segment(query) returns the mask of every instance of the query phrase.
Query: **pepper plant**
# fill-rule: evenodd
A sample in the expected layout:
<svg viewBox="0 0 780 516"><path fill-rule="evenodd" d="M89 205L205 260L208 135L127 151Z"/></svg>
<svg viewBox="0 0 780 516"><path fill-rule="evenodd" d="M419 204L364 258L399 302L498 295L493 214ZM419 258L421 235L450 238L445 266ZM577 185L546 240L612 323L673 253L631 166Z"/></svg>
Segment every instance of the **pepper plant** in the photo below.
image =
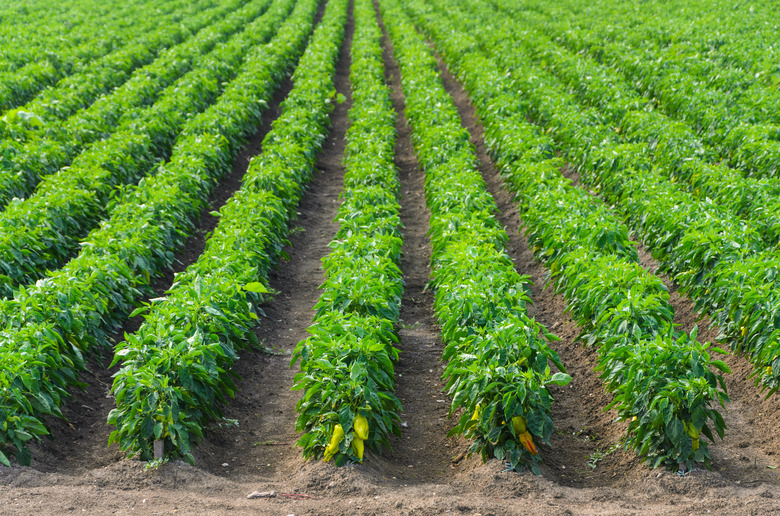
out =
<svg viewBox="0 0 780 516"><path fill-rule="evenodd" d="M375 453L388 444L390 434L400 435L400 402L394 394L394 363L398 357L396 327L399 320L403 284L400 263L401 256L400 185L394 164L395 126L396 119L385 80L380 31L371 0L357 0L354 5L355 30L351 50L352 105L349 111L350 126L347 132L343 202L338 211L339 229L323 262L325 277L309 338L296 345L291 365L299 361L301 369L293 389L305 391L296 408L299 413L295 429L305 433L298 442L305 457L322 457L341 465L351 461L362 462L365 444ZM368 429L363 438L355 424L357 416L365 418Z"/></svg>

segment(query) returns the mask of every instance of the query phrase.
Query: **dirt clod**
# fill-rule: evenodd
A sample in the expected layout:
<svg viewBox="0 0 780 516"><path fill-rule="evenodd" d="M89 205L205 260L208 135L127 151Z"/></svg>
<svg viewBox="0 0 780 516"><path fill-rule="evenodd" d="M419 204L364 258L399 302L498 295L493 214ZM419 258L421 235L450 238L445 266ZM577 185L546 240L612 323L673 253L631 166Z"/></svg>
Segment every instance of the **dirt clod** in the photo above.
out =
<svg viewBox="0 0 780 516"><path fill-rule="evenodd" d="M269 491L263 492L255 491L251 493L247 496L248 499L265 498L275 498L277 495L276 491L271 490L273 491Z"/></svg>

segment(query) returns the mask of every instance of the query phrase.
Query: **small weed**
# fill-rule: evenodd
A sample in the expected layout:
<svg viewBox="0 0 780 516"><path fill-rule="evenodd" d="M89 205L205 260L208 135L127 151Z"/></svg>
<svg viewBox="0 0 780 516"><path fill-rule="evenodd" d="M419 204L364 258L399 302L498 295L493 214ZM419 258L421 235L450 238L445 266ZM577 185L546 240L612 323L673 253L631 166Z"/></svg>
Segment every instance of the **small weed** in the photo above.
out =
<svg viewBox="0 0 780 516"><path fill-rule="evenodd" d="M587 462L589 467L593 470L597 467L598 463L602 460L608 455L601 450L597 450L590 455Z"/></svg>
<svg viewBox="0 0 780 516"><path fill-rule="evenodd" d="M216 426L221 429L235 428L239 427L239 421L236 419L226 418L222 418L216 422Z"/></svg>
<svg viewBox="0 0 780 516"><path fill-rule="evenodd" d="M614 443L612 446L605 450L604 448L600 447L589 456L587 464L593 471L597 467L598 463L604 459L620 447L620 443Z"/></svg>
<svg viewBox="0 0 780 516"><path fill-rule="evenodd" d="M156 469L163 464L167 463L169 459L167 458L160 458L158 459L154 459L146 462L144 466L144 471L147 472L151 470L155 470Z"/></svg>
<svg viewBox="0 0 780 516"><path fill-rule="evenodd" d="M274 356L291 356L291 350L285 350L281 348L261 347L260 351L266 354Z"/></svg>

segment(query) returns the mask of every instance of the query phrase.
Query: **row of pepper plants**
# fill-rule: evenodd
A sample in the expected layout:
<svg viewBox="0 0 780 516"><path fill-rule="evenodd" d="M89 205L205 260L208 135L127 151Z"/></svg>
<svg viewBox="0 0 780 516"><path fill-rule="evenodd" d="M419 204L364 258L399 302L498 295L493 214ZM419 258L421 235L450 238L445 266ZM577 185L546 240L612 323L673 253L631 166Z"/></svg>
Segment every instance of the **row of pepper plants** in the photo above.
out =
<svg viewBox="0 0 780 516"><path fill-rule="evenodd" d="M60 106L64 100L57 97L53 103L47 100L37 107L35 101L20 109L37 115L40 123L34 125L29 118L23 125L11 123L0 124L0 131L4 131L2 168L3 173L0 177L0 206L4 207L14 198L24 198L30 195L42 177L53 173L65 166L86 147L113 134L127 120L136 118L139 112L158 99L163 90L193 68L199 57L211 51L217 43L225 40L262 12L270 2L250 3L238 10L244 0L233 0L214 10L206 10L188 19L188 26L200 32L181 43L161 52L153 62L134 71L128 80L108 95L102 96L90 106L60 121L41 111L46 105ZM93 77L90 81L102 83L102 77ZM145 59L152 55L147 50L142 53ZM225 19L219 19L232 11ZM69 94L65 89L63 97Z"/></svg>
<svg viewBox="0 0 780 516"><path fill-rule="evenodd" d="M113 203L108 202L119 188L135 183L148 174L155 173L155 167L169 156L177 138L191 118L211 105L238 72L248 53L252 48L269 40L276 32L278 21L286 16L292 5L288 0L280 0L267 16L261 16L243 27L242 31L199 58L192 70L166 88L154 104L139 111L108 138L90 147L73 161L70 166L43 178L31 197L10 203L0 215L0 295L10 296L18 286L30 284L45 275L47 271L61 266L79 250L81 239L111 213ZM257 0L261 7L267 0Z"/></svg>
<svg viewBox="0 0 780 516"><path fill-rule="evenodd" d="M706 199L699 201L667 180L656 168L644 166L641 157L646 145L639 143L624 143L615 132L611 120L599 110L583 106L551 76L518 48L509 53L504 43L505 54L496 49L493 54L500 65L511 70L518 86L526 94L529 116L546 124L569 161L582 172L582 178L622 213L631 229L639 235L666 272L694 302L697 312L707 312L736 352L745 352L753 367L755 381L771 395L780 387L780 297L777 292L777 272L780 268L780 261L773 248L768 248L754 227ZM492 17L499 24L493 29L503 31L504 42L513 42L517 35L508 17Z"/></svg>
<svg viewBox="0 0 780 516"><path fill-rule="evenodd" d="M379 7L400 67L406 115L412 129L412 138L419 164L425 173L425 196L431 214L429 231L432 247L432 278L430 284L435 292L434 308L442 328L447 389L452 398L451 411L464 410L457 425L449 434L462 434L475 440L469 451L506 461L512 469L526 465L538 474L540 460L535 442L548 444L553 430L549 385L566 385L571 380L559 358L546 340L557 338L527 314L529 276L520 276L506 250L507 236L495 214L497 208L476 166L476 156L452 99L444 89L435 58L396 1L382 0Z"/></svg>
<svg viewBox="0 0 780 516"><path fill-rule="evenodd" d="M619 138L624 143L647 144L642 154L634 154L634 166L653 167L672 181L686 185L687 190L697 199L711 199L744 219L757 230L765 242L767 248L772 247L780 240L780 181L774 178L760 179L745 177L738 171L722 164L714 165L707 163L706 151L697 136L685 125L649 108L650 101L636 92L619 76L612 71L588 59L559 50L553 42L543 36L537 37L526 32L515 40L537 61L541 61L584 102L600 110L612 120ZM484 4L470 4L472 9L485 8Z"/></svg>
<svg viewBox="0 0 780 516"><path fill-rule="evenodd" d="M382 446L389 446L389 434L400 435L399 416L402 404L393 393L395 379L393 362L398 358L396 327L399 323L401 300L404 288L400 264L401 253L400 184L394 164L395 129L396 117L385 80L381 41L382 35L371 0L356 0L354 4L354 32L351 49L351 69L352 105L348 114L350 125L347 133L344 186L341 195L343 201L338 211L339 228L330 246L332 250L323 260L325 278L309 338L296 345L291 366L300 361L300 371L293 388L304 392L297 405L296 430L304 433L299 442L305 457L332 459L339 465L351 461L362 462L365 447L377 451Z"/></svg>
<svg viewBox="0 0 780 516"><path fill-rule="evenodd" d="M595 42L592 37L581 37L578 32L555 27L542 17L541 21L531 22L531 27L538 28L562 43L572 51L585 53L616 70L629 83L644 95L653 106L689 124L710 148L710 160L718 162L723 161L751 175L759 177L776 177L780 171L780 117L775 107L780 107L780 95L776 91L776 85L752 84L753 88L741 83L729 82L716 89L705 83L712 69L699 74L689 66L690 56L686 54L661 57L649 53L646 47L633 48L619 42L605 44L602 40ZM552 48L548 43L543 49ZM722 78L722 73L714 75Z"/></svg>
<svg viewBox="0 0 780 516"><path fill-rule="evenodd" d="M185 18L176 14L176 10L185 10L181 14L185 16L194 12L187 10L186 3L179 0L174 0L163 3L157 7L149 3L137 1L115 6L101 17L92 18L90 25L93 35L75 47L61 49L57 52L44 52L38 60L30 62L17 69L0 73L0 113L23 104L31 99L45 88L57 84L60 80L91 66L93 62L103 59L134 40L144 38L146 32L153 31L168 21L166 15L172 14L170 21L178 25ZM30 26L27 31L11 48L23 45L30 35ZM157 16L149 16L152 10L160 12ZM36 20L31 26L38 26L40 21Z"/></svg>
<svg viewBox="0 0 780 516"><path fill-rule="evenodd" d="M118 406L109 414L109 422L117 427L110 437L127 454L150 459L154 440L162 440L169 456L179 455L192 463L191 443L200 439L207 424L222 416L221 401L235 392L234 373L230 371L241 350L258 344L254 331L259 305L269 292L266 286L268 273L282 253L287 233L306 183L312 175L318 152L326 136L330 111L334 103L335 66L344 37L348 0L336 0L328 3L323 18L293 75L294 86L283 106L283 112L263 141L263 152L252 160L239 191L220 211L220 220L200 258L177 277L167 296L151 304L141 328L118 345L114 362L121 365L112 388ZM283 37L291 44L301 44L309 28L292 26ZM316 2L298 2L312 14Z"/></svg>
<svg viewBox="0 0 780 516"><path fill-rule="evenodd" d="M659 278L648 273L637 262L637 253L628 235L628 228L605 206L561 176L560 170L565 164L556 154L556 144L544 128L528 123L527 99L519 92L515 79L496 63L492 55L480 52L481 36L472 17L460 13L454 2L439 1L430 6L418 1L407 4L471 96L485 129L485 141L509 188L517 194L519 208L534 255L549 267L557 290L565 296L569 310L583 330L580 337L586 344L598 346L598 368L620 420L628 420L626 443L653 466L690 467L696 462L710 463L708 444L700 440L701 433L712 440L715 432L722 437L726 425L714 405L728 401L722 376L710 370L729 371L725 363L711 358L710 351L723 352L696 341L696 330L687 335L675 329L668 291ZM439 12L449 13L446 21Z"/></svg>
<svg viewBox="0 0 780 516"><path fill-rule="evenodd" d="M194 223L220 178L229 171L244 138L253 132L274 92L291 71L304 49L317 9L317 1L300 2L286 21L286 12L294 2L290 0L269 10L264 28L278 27L279 35L268 43L254 47L238 75L214 105L188 122L172 153L171 159L153 175L122 191L115 200L111 217L84 240L80 254L61 269L51 272L34 286L20 290L15 298L0 301L2 328L0 335L0 453L7 445L15 447L19 463L30 463L30 452L26 442L49 433L43 422L47 416L63 417L60 408L70 388L79 386L78 375L84 364L84 356L94 355L110 344L110 337L134 309L141 297L153 294L150 284L155 276L172 267L175 253L194 232ZM8 463L7 457L0 454L0 463Z"/></svg>

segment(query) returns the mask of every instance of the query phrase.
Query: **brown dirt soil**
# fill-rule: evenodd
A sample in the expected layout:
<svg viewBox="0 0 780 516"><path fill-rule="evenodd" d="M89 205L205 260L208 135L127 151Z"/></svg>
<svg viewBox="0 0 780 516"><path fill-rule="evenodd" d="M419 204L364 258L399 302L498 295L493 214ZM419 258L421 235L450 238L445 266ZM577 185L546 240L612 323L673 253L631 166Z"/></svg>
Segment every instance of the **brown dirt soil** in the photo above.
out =
<svg viewBox="0 0 780 516"><path fill-rule="evenodd" d="M115 446L107 447L110 376L105 361L94 361L83 378L88 388L67 401L66 413L71 423L52 422L56 440L35 445L33 467L0 468L0 514L410 514L458 513L463 514L762 514L779 510L780 485L775 470L778 439L773 431L779 415L774 400L763 401L747 376L746 360L734 356L727 360L736 373L727 377L733 401L727 407L728 437L712 446L714 471L696 470L685 476L648 468L630 453L610 449L619 442L625 427L612 423L614 413L601 411L610 400L593 370L594 352L576 343L577 328L566 314L564 301L545 285L547 272L533 260L511 198L486 155L482 139L482 129L461 86L443 69L445 84L455 100L479 154L480 167L499 206L498 214L510 237L509 252L519 271L531 277L532 314L562 339L554 345L574 379L568 387L555 389L553 448L541 449L545 464L541 476L505 471L502 463L463 456L467 442L445 437L454 420L448 416L449 399L442 392L441 342L432 309L432 294L424 289L429 273L428 215L422 194L422 173L417 167L405 120L399 115L396 164L402 181L403 267L406 290L402 304L401 357L397 366L397 392L404 405L402 437L393 439L393 449L380 456L368 455L364 464L338 468L330 463L304 461L295 443L295 406L300 394L291 390L297 368L289 368L290 350L305 336L323 277L320 263L337 228L334 222L343 176L342 159L350 98L348 47L352 25L337 68L337 90L348 98L332 113L332 128L308 191L298 210L298 225L290 239L289 257L271 277L271 286L280 293L262 308L266 314L256 332L270 352L245 353L236 365L238 393L225 407L225 416L239 421L238 427L212 427L195 451L197 467L174 461L146 471L143 462L123 458ZM213 200L217 206L233 193L251 156L260 151L262 137L270 122L266 120ZM214 224L204 213L201 231L179 256L181 269L199 254L204 235ZM396 108L403 108L398 69L385 39L388 78ZM689 302L673 293L679 323L687 330L695 320ZM275 490L274 498L247 499L249 492ZM652 271L656 265L645 251L642 262ZM159 280L160 292L170 284L170 277ZM713 339L715 329L701 332L703 339ZM270 111L278 113L279 95Z"/></svg>

